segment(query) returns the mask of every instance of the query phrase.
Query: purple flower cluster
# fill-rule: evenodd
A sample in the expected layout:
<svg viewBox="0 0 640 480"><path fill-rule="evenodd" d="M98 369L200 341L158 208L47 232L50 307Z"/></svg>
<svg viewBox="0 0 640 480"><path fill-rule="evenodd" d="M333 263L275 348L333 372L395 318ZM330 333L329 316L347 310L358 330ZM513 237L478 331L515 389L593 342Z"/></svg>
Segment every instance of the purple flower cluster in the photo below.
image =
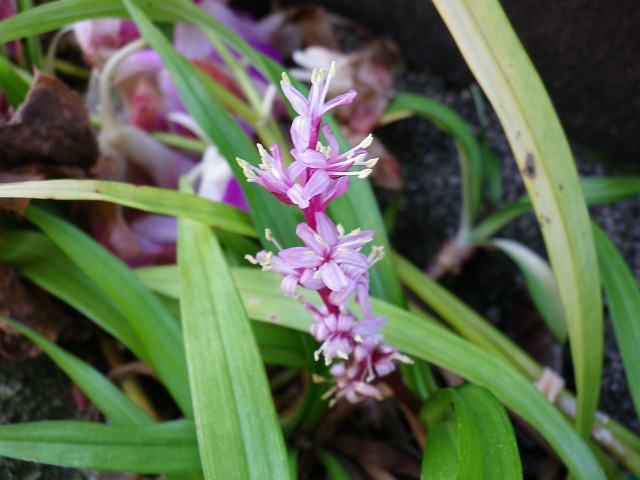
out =
<svg viewBox="0 0 640 480"><path fill-rule="evenodd" d="M262 162L258 168L241 159L236 159L249 181L260 185L285 204L298 206L303 212L306 222L298 225L296 231L304 246L282 249L267 230L267 239L274 242L279 252L260 251L255 257L247 256L248 260L283 276L281 287L285 294L300 299L315 321L310 332L321 345L316 353L316 360L322 355L327 366L338 360L330 370L336 382L327 395L355 402L369 397L382 398L381 390L371 382L394 371L396 362L408 360L391 346L383 343L383 337L379 332L387 318L374 316L369 295L369 269L384 256L382 247L372 247L368 256L361 252L362 247L373 239L374 231L357 229L347 234L341 225L335 225L325 213L328 204L347 190L351 176L366 178L378 159L367 159L366 149L372 142L370 134L359 145L341 154L338 143L329 126L321 126L322 116L334 107L352 102L357 93L352 90L327 102L326 97L330 80L335 74L335 64L329 68L314 70L308 99L292 86L287 76L283 74L281 85L284 93L298 115L292 122L291 130L293 162L286 168L279 145L271 146L270 153L261 145L257 144ZM311 304L296 293L297 286L318 292L323 304L319 306ZM346 304L352 296L363 314L361 320ZM328 144L320 143L320 130ZM354 167L361 167L356 171L349 171Z"/></svg>

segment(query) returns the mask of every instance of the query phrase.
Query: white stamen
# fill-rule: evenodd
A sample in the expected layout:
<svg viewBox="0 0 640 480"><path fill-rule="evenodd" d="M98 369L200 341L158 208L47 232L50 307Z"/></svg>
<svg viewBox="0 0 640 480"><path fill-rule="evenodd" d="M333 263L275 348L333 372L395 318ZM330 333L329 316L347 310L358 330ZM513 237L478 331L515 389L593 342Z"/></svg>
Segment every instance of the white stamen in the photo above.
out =
<svg viewBox="0 0 640 480"><path fill-rule="evenodd" d="M356 149L365 149L369 147L372 144L373 138L372 134L370 134L358 144L355 148Z"/></svg>
<svg viewBox="0 0 640 480"><path fill-rule="evenodd" d="M314 234L314 238L317 242L321 243L325 243L324 239L317 233Z"/></svg>
<svg viewBox="0 0 640 480"><path fill-rule="evenodd" d="M360 179L364 179L366 178L372 173L372 169L364 169L356 176Z"/></svg>
<svg viewBox="0 0 640 480"><path fill-rule="evenodd" d="M284 71L281 76L282 80L287 87L291 86L291 82L288 76Z"/></svg>
<svg viewBox="0 0 640 480"><path fill-rule="evenodd" d="M320 83L324 80L326 73L326 69L322 68L314 68L312 73L311 80L312 84L316 84Z"/></svg>
<svg viewBox="0 0 640 480"><path fill-rule="evenodd" d="M336 76L336 62L334 61L332 61L329 68L328 73L328 78L330 79Z"/></svg>
<svg viewBox="0 0 640 480"><path fill-rule="evenodd" d="M256 265L259 263L256 258L248 254L243 257L252 264Z"/></svg>
<svg viewBox="0 0 640 480"><path fill-rule="evenodd" d="M336 227L338 234L339 239L341 239L343 238L345 234L345 230L342 224L337 224Z"/></svg>
<svg viewBox="0 0 640 480"><path fill-rule="evenodd" d="M369 159L366 163L365 161L365 166L368 168L373 168L378 163L379 159L379 157L374 157L376 158Z"/></svg>
<svg viewBox="0 0 640 480"><path fill-rule="evenodd" d="M272 232L269 228L265 229L265 237L268 241L272 241L273 239Z"/></svg>
<svg viewBox="0 0 640 480"><path fill-rule="evenodd" d="M260 164L260 166L263 170L266 169L272 168L272 165L269 154L263 146L262 144L258 143L257 146L258 151L262 161L264 163Z"/></svg>
<svg viewBox="0 0 640 480"><path fill-rule="evenodd" d="M253 170L251 165L246 161L237 157L236 156L236 161L242 169L244 174L247 178L248 179L253 179L257 177L256 173Z"/></svg>
<svg viewBox="0 0 640 480"><path fill-rule="evenodd" d="M345 172L329 172L330 175L335 176L356 176L359 178L365 178L369 175L371 174L372 170L370 169L363 169L365 170L349 172L351 171Z"/></svg>

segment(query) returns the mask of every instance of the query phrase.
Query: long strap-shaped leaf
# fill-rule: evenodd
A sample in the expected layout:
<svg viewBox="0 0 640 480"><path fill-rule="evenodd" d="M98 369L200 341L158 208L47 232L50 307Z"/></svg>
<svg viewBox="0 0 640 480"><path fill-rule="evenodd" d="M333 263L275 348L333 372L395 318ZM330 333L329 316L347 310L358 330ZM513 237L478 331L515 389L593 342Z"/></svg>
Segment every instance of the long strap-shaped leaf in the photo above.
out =
<svg viewBox="0 0 640 480"><path fill-rule="evenodd" d="M139 426L116 426L77 421L48 421L0 426L0 456L4 456L48 464L106 471L146 473L199 472L200 464L193 423L186 421L167 422L162 424Z"/></svg>
<svg viewBox="0 0 640 480"><path fill-rule="evenodd" d="M121 342L143 361L149 360L136 334L122 313L106 293L44 234L34 231L5 231L0 238L0 261L18 269L23 276L77 310Z"/></svg>
<svg viewBox="0 0 640 480"><path fill-rule="evenodd" d="M150 365L170 392L185 414L191 415L191 402L180 326L155 295L145 288L132 271L122 262L83 232L64 220L30 204L25 210L24 214L26 218L41 228L74 263L99 285L119 308L138 338L144 352L143 358L148 361Z"/></svg>
<svg viewBox="0 0 640 480"><path fill-rule="evenodd" d="M536 72L510 25L497 0L433 0L471 69L496 111L504 128L528 191L532 199L558 285L568 327L578 398L576 417L576 428L586 439L589 435L598 400L602 365L603 328L597 263L588 215L569 147L552 105Z"/></svg>
<svg viewBox="0 0 640 480"><path fill-rule="evenodd" d="M204 198L171 190L146 186L138 186L126 183L94 180L46 180L44 181L31 181L16 183L7 183L0 185L0 198L32 198L66 200L98 200L111 202L149 212L166 215L191 218L228 231L254 237L256 233L252 225L248 214L230 205L219 202L212 202Z"/></svg>
<svg viewBox="0 0 640 480"><path fill-rule="evenodd" d="M481 480L512 480L522 478L521 464L513 428L504 409L492 394L485 389L471 384L440 390L429 399L421 413L427 424L427 445L422 465L422 478L451 478ZM449 410L444 407L452 402L455 412L455 420L448 414Z"/></svg>
<svg viewBox="0 0 640 480"><path fill-rule="evenodd" d="M640 415L640 290L633 275L615 246L598 225L593 224L594 236L596 244L603 288L607 297L610 315L617 342L623 362L636 413Z"/></svg>
<svg viewBox="0 0 640 480"><path fill-rule="evenodd" d="M179 222L178 259L181 281L181 307L184 338L202 466L206 479L285 479L289 477L286 451L260 355L247 317L227 266L221 247L210 229L203 224L182 218Z"/></svg>
<svg viewBox="0 0 640 480"><path fill-rule="evenodd" d="M387 303L374 299L373 304L377 314L387 316L389 320L383 331L388 342L412 356L434 363L467 379L471 382L486 388L504 404L527 421L542 434L553 447L575 476L586 480L605 479L600 466L585 443L576 433L570 424L532 385L522 374L495 356L491 355L433 322L428 322L424 319ZM276 322L280 325L302 331L308 331L311 320L301 305L283 296L280 287L281 276L249 268L233 268L234 281L250 318L266 322ZM174 273L174 282L178 281Z"/></svg>

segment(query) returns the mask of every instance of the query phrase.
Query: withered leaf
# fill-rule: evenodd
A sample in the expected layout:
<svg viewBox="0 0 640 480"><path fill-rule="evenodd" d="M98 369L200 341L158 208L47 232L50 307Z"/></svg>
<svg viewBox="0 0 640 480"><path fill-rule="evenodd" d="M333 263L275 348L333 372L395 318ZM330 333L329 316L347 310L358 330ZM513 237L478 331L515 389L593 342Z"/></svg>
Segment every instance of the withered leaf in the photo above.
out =
<svg viewBox="0 0 640 480"><path fill-rule="evenodd" d="M97 160L98 152L97 143L90 126L89 116L80 95L56 79L37 72L34 83L23 103L8 122L0 127L0 172L14 171L29 166L37 166L39 171L30 173L43 173L46 177L57 176L68 176L61 173L59 168L74 168L86 174Z"/></svg>

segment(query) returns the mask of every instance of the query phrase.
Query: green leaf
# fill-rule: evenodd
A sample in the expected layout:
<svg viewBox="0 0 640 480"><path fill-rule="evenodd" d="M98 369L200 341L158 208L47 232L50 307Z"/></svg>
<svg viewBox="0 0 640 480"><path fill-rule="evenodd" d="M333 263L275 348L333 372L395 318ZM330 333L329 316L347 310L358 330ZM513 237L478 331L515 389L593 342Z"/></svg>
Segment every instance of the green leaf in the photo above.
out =
<svg viewBox="0 0 640 480"><path fill-rule="evenodd" d="M15 109L23 102L30 88L30 83L20 71L5 58L0 55L0 89L11 106Z"/></svg>
<svg viewBox="0 0 640 480"><path fill-rule="evenodd" d="M286 450L256 342L224 258L224 254L212 231L206 226L188 219L179 219L178 260L181 282L181 307L185 346L200 450L205 478L210 479L246 478L277 479L289 478Z"/></svg>
<svg viewBox="0 0 640 480"><path fill-rule="evenodd" d="M86 234L67 222L30 204L24 211L24 216L43 230L72 261L99 286L122 312L141 343L151 368L155 371L185 414L191 415L191 399L189 393L188 380L180 327L176 320L165 308L156 296L145 287L127 266Z"/></svg>
<svg viewBox="0 0 640 480"><path fill-rule="evenodd" d="M430 407L434 405L437 411L442 411L443 402L452 403L456 414L455 426L450 425L453 421L445 416L445 421L434 422L435 432L431 427L432 420L428 424L427 447L423 460L422 473L423 478L452 478L452 472L458 479L513 479L522 478L522 469L514 432L506 412L493 395L484 388L473 385L465 385L440 391L425 406L425 414L428 418ZM456 472L452 467L452 463L458 467ZM434 447L436 452L429 452Z"/></svg>
<svg viewBox="0 0 640 480"><path fill-rule="evenodd" d="M37 36L32 36L25 39L26 47L24 52L29 65L30 69L43 69L43 61L42 48L40 40ZM34 0L17 0L18 12L27 11L33 9Z"/></svg>
<svg viewBox="0 0 640 480"><path fill-rule="evenodd" d="M427 479L440 479L445 480L457 478L460 455L460 448L458 422L456 417L452 413L448 416L437 421L430 422L428 426L428 433L427 437L428 441L422 460L421 477Z"/></svg>
<svg viewBox="0 0 640 480"><path fill-rule="evenodd" d="M603 231L594 222L593 229L600 269L602 285L608 301L608 306L615 335L622 359L631 395L636 412L640 416L640 348L640 290L631 271L615 246Z"/></svg>
<svg viewBox="0 0 640 480"><path fill-rule="evenodd" d="M457 374L476 384L486 388L507 407L522 417L546 438L576 477L591 480L603 478L600 467L587 446L564 417L534 388L529 380L494 354L490 354L453 334L436 324L379 300L372 299L376 314L387 316L389 320L383 331L388 342L408 354L440 366ZM263 272L253 268L235 268L232 273L249 318L265 322L276 322L282 326L307 332L311 323L310 317L299 303L283 296L280 286L281 277L271 272ZM451 315L463 315L462 319L474 318L470 309L466 313L458 309L445 299L441 299L441 308L450 310ZM542 369L524 355L523 371L531 371L532 378L537 378ZM310 301L319 301L313 293L304 292ZM475 313L478 322L486 323ZM523 356L516 348L515 353ZM396 264L401 257L395 257ZM511 358L511 352L504 358Z"/></svg>
<svg viewBox="0 0 640 480"><path fill-rule="evenodd" d="M326 450L321 449L317 449L315 452L321 462L325 468L331 480L350 480L351 477L345 468L333 454Z"/></svg>
<svg viewBox="0 0 640 480"><path fill-rule="evenodd" d="M303 339L300 337L304 334L273 324L269 324L256 322L252 322L251 327L260 349L260 355L264 363L302 369L310 368L313 363L313 357L306 354L306 349L302 346Z"/></svg>
<svg viewBox="0 0 640 480"><path fill-rule="evenodd" d="M145 186L138 186L126 183L94 180L48 180L44 181L31 181L16 183L7 183L0 185L0 198L31 198L65 200L94 200L107 201L153 213L194 219L225 230L249 236L256 237L256 233L247 214L239 209L221 202L213 202L200 197L171 190Z"/></svg>
<svg viewBox="0 0 640 480"><path fill-rule="evenodd" d="M71 379L87 396L109 420L115 424L128 425L140 425L154 423L154 420L137 406L103 375L87 363L72 355L41 335L19 323L0 316L0 321L8 324L28 338L41 348Z"/></svg>
<svg viewBox="0 0 640 480"><path fill-rule="evenodd" d="M570 149L552 105L541 81L497 0L462 0L458 2L433 0L459 47L466 61L495 110L504 128L536 212L558 287L567 323L577 391L576 428L585 439L589 437L598 401L602 366L603 334L602 310L596 256L586 205L580 190L577 174Z"/></svg>
<svg viewBox="0 0 640 480"><path fill-rule="evenodd" d="M36 462L62 466L109 471L139 473L164 473L200 471L200 464L193 423L185 421L179 421L143 426L115 426L76 421L50 421L9 425L0 425L0 456L15 458Z"/></svg>
<svg viewBox="0 0 640 480"><path fill-rule="evenodd" d="M258 343L263 362L295 368L308 368L315 363L312 359L312 355L305 354L303 346L307 342L300 336L304 334L281 327L274 323L268 324L253 322L252 329ZM179 274L177 265L163 265L138 268L135 272L145 285L152 290L176 301L180 298L181 285L179 281ZM235 269L231 270L233 277Z"/></svg>
<svg viewBox="0 0 640 480"><path fill-rule="evenodd" d="M392 99L385 113L385 117L402 117L408 114L418 114L430 120L439 128L453 137L459 150L462 184L462 200L461 227L463 235L470 230L472 222L480 207L482 182L482 160L479 142L463 118L450 108L423 95L404 93L397 93Z"/></svg>
<svg viewBox="0 0 640 480"><path fill-rule="evenodd" d="M605 204L640 195L640 177L612 177L608 178L590 177L580 178L581 189L586 201L589 206ZM480 242L485 241L511 221L530 210L532 206L529 196L525 196L496 212L475 227L472 233L472 242Z"/></svg>
<svg viewBox="0 0 640 480"><path fill-rule="evenodd" d="M504 361L486 352L446 330L440 326L382 301L372 299L376 314L389 317L389 321L382 331L388 342L407 354L438 365L459 375L473 383L487 388L500 402L530 423L552 446L576 478L588 480L605 479L600 466L585 443L577 434L569 423L532 385L529 380ZM274 276L250 269L237 269L237 283L250 318L267 322L276 318L280 325L308 332L312 320L300 305L290 299L282 303L277 302L279 280ZM262 281L257 281L256 274L263 277Z"/></svg>
<svg viewBox="0 0 640 480"><path fill-rule="evenodd" d="M585 198L590 206L599 205L614 202L635 196L640 195L640 177L610 177L606 178L600 177L585 177L580 179L582 191Z"/></svg>
<svg viewBox="0 0 640 480"><path fill-rule="evenodd" d="M500 249L514 261L522 273L531 298L555 338L561 345L566 342L567 332L561 304L555 280L549 264L536 253L521 243L506 239L493 239L490 244Z"/></svg>

